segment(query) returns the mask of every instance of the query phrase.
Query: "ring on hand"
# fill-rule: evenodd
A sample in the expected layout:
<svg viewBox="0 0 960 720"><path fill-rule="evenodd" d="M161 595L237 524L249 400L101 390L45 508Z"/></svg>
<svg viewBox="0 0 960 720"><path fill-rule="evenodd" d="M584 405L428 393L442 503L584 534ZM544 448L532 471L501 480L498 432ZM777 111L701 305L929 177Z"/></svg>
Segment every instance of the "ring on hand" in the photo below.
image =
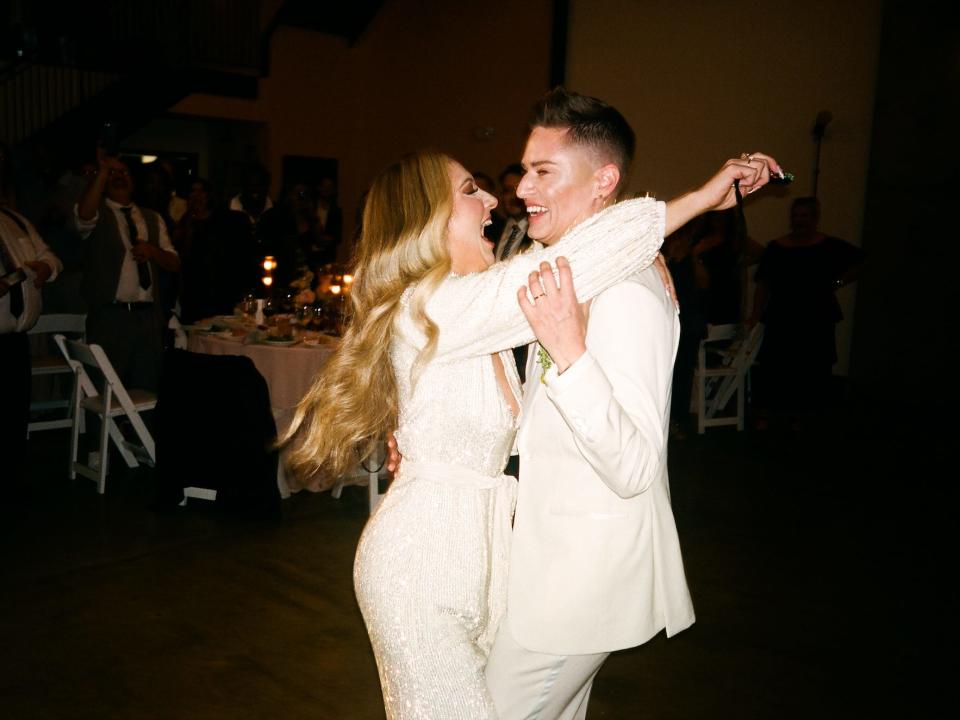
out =
<svg viewBox="0 0 960 720"><path fill-rule="evenodd" d="M545 296L547 294L545 293L541 293L533 297L534 302L535 301L540 298Z"/></svg>

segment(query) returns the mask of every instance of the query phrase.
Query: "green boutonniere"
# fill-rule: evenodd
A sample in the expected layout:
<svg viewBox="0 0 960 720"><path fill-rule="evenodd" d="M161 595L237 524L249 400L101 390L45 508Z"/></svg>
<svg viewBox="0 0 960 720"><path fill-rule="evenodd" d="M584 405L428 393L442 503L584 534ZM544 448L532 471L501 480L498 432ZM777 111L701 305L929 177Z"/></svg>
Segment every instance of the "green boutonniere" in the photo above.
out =
<svg viewBox="0 0 960 720"><path fill-rule="evenodd" d="M544 377L547 372L553 364L553 361L548 352L541 346L538 350L538 362L542 368L541 379L540 377L541 382L545 382Z"/></svg>

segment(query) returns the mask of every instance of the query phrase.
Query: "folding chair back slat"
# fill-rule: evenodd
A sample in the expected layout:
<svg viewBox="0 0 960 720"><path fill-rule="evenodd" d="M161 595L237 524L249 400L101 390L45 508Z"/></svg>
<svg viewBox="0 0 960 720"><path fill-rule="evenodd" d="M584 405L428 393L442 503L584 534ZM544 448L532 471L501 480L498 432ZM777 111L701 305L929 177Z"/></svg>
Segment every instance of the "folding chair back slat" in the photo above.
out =
<svg viewBox="0 0 960 720"><path fill-rule="evenodd" d="M701 341L698 357L697 382L698 396L697 400L698 432L703 435L707 427L736 425L738 430L743 430L748 376L751 366L755 361L763 336L763 326L758 324L745 333L740 325L726 325L710 326L707 337ZM736 394L736 409L733 415L720 415L732 400ZM720 360L716 367L707 364L707 354Z"/></svg>

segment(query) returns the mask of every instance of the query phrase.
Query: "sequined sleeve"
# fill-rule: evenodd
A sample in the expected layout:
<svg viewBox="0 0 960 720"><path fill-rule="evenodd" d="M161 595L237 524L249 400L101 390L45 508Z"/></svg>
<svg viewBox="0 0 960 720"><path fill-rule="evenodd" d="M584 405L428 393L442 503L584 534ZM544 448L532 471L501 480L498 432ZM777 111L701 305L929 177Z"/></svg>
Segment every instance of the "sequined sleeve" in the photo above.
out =
<svg viewBox="0 0 960 720"><path fill-rule="evenodd" d="M583 302L652 263L662 243L665 226L665 204L648 197L619 203L593 216L574 228L555 244L516 256L508 261L496 264L486 271L463 276L450 276L428 301L427 312L440 329L436 360L447 360L486 354L533 342L534 335L517 303L517 290L527 282L527 275L543 261L553 264L559 255L569 259L578 298Z"/></svg>

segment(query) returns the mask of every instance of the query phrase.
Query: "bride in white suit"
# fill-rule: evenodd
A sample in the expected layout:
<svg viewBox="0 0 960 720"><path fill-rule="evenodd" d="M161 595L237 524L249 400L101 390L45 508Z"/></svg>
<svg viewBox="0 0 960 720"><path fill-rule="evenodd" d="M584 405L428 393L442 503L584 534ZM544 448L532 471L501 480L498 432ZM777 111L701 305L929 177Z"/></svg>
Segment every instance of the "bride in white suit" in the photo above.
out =
<svg viewBox="0 0 960 720"><path fill-rule="evenodd" d="M676 305L654 269L635 271L581 307L574 292L578 282L561 266L558 286L550 267L543 266L517 298L543 349L532 348L527 357L549 357L551 362L528 362L519 433L520 479L509 571L507 612L487 664L488 681L500 719L574 720L585 717L593 677L611 651L640 645L664 628L670 636L694 621L669 495L666 460L672 372L679 330ZM599 212L619 191L633 155L634 134L621 114L604 102L558 89L548 94L535 108L524 156L525 168L549 168L549 173L527 172L516 191L531 211L529 236L553 248L574 222ZM734 180L745 193L762 186L779 167L773 159L756 152L728 162L713 182L668 204L668 225L710 204L720 209L735 202Z"/></svg>
<svg viewBox="0 0 960 720"><path fill-rule="evenodd" d="M284 441L294 445L290 469L312 489L325 489L356 462L357 452L392 429L405 459L391 487L364 530L357 552L354 573L356 592L377 662L388 718L491 718L497 715L484 676L485 663L505 604L510 525L517 481L501 472L511 451L518 420L520 387L510 348L534 340L532 332L516 302L515 291L538 265L565 256L583 300L652 263L665 234L689 219L680 213L670 221L665 204L649 198L622 202L582 223L556 244L493 266L492 243L482 235L496 201L481 190L460 164L438 153L417 153L387 168L373 183L367 198L351 296L354 317L338 348L300 405Z"/></svg>

